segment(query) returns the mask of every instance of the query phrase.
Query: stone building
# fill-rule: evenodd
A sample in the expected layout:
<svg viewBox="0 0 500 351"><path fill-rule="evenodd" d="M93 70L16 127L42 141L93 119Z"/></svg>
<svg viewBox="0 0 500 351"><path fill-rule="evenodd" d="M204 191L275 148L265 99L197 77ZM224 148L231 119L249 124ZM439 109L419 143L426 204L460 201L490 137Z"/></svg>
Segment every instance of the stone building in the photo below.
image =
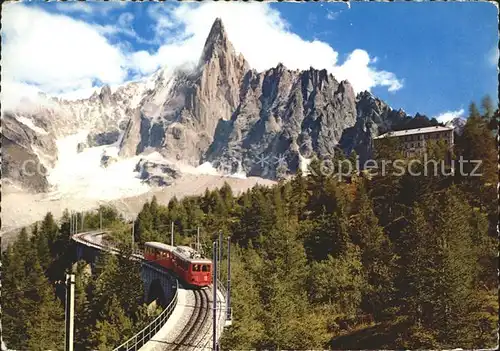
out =
<svg viewBox="0 0 500 351"><path fill-rule="evenodd" d="M374 138L374 146L377 147L377 142L385 138L398 138L403 149L404 157L412 157L424 153L430 141L437 141L441 140L451 148L451 149L454 143L454 135L452 127L436 126L429 127L389 132Z"/></svg>

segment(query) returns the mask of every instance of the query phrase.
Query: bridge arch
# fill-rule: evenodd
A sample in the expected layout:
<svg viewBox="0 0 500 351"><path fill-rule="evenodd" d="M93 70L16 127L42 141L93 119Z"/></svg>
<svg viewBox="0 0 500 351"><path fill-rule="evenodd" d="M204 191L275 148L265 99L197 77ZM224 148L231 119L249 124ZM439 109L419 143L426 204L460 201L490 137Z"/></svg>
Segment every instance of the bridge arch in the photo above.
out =
<svg viewBox="0 0 500 351"><path fill-rule="evenodd" d="M149 290L146 295L147 298L146 302L148 305L154 301L156 301L158 305L162 306L164 308L168 306L167 295L165 292L161 282L160 279L156 279L152 280L149 286Z"/></svg>

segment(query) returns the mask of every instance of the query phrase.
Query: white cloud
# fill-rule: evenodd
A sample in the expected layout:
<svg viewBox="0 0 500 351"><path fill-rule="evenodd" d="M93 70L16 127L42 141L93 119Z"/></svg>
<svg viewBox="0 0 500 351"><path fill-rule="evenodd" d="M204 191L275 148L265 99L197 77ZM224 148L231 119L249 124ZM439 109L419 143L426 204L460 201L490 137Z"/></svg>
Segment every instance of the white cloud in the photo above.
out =
<svg viewBox="0 0 500 351"><path fill-rule="evenodd" d="M341 79L348 79L353 85L356 91L369 90L376 86L387 86L389 91L395 91L403 87L403 82L390 72L378 70L371 66L372 60L366 51L359 49L353 51L344 63L339 64L337 52L328 44L319 40L309 41L304 40L289 30L289 26L276 10L271 9L268 5L248 3L228 3L220 4L211 2L200 4L191 4L184 6L165 8L158 4L151 4L149 11L156 23L155 30L158 38L164 38L164 43L154 55L144 52L132 56L135 63L144 62L141 72L150 72L164 64L175 65L185 61L197 61L213 21L217 16L222 19L230 40L237 51L243 54L253 68L259 71L275 66L280 62L291 69L307 69L311 66L318 69L326 69Z"/></svg>
<svg viewBox="0 0 500 351"><path fill-rule="evenodd" d="M112 36L118 34L122 34L131 38L133 38L139 43L152 45L157 43L156 40L149 40L142 37L134 30L133 24L135 17L132 13L128 12L124 12L119 15L116 24L100 25L94 24L93 26L98 30L100 34L107 36ZM126 43L122 42L121 45L127 47Z"/></svg>
<svg viewBox="0 0 500 351"><path fill-rule="evenodd" d="M488 61L491 65L496 66L498 65L499 59L499 52L498 47L494 47L489 53L487 56Z"/></svg>
<svg viewBox="0 0 500 351"><path fill-rule="evenodd" d="M335 11L327 10L327 13L326 18L329 20L336 20L342 11Z"/></svg>
<svg viewBox="0 0 500 351"><path fill-rule="evenodd" d="M122 82L126 77L125 66L127 62L123 52L117 47L110 44L103 35L98 32L95 27L84 22L72 19L66 16L51 14L35 7L27 7L21 4L11 4L3 7L2 20L2 31L4 42L2 57L2 100L6 94L11 102L15 100L14 96L25 91L33 91L33 85L50 94L90 88L95 80L110 84ZM23 91L16 91L10 82L24 87Z"/></svg>
<svg viewBox="0 0 500 351"><path fill-rule="evenodd" d="M459 109L461 110L453 111L448 111L440 114L436 117L435 118L439 121L437 122L446 123L458 117L464 117L464 113L465 113L464 109Z"/></svg>
<svg viewBox="0 0 500 351"><path fill-rule="evenodd" d="M123 1L106 1L106 3L102 3L102 1L89 2L77 1L67 1L63 2L57 2L56 7L60 12L73 13L81 13L85 15L107 15L110 11L114 9L121 8L127 5L127 2Z"/></svg>
<svg viewBox="0 0 500 351"><path fill-rule="evenodd" d="M88 3L78 1L80 2L57 2L56 7L59 11L72 13L73 12L80 12L88 14L90 14L94 12L95 8Z"/></svg>
<svg viewBox="0 0 500 351"><path fill-rule="evenodd" d="M379 86L386 86L390 92L401 88L403 83L393 73L373 68L374 61L365 50L358 49L353 51L344 63L338 62L338 53L328 44L319 40L307 41L290 31L290 27L277 11L265 4L241 3L212 3L178 5L170 6L158 3L150 3L147 12L151 18L154 38L148 39L140 38L134 29L135 19L133 13L123 12L118 18L118 22L103 25L92 24L60 14L47 13L42 7L29 7L22 4L11 4L3 7L2 35L4 43L2 55L2 100L15 101L15 96L25 92L30 96L40 89L50 95L57 94L71 95L76 90L90 92L96 81L112 85L122 83L129 77L150 74L160 67L172 67L187 63L197 62L214 19L218 16L222 19L229 37L237 51L243 54L253 68L262 71L275 66L280 62L290 69L327 69L339 79L348 79L357 92ZM151 45L147 51L134 51L132 46L125 40L112 45L106 37L121 34ZM96 11L93 5L91 11L84 6L78 8L82 12Z"/></svg>

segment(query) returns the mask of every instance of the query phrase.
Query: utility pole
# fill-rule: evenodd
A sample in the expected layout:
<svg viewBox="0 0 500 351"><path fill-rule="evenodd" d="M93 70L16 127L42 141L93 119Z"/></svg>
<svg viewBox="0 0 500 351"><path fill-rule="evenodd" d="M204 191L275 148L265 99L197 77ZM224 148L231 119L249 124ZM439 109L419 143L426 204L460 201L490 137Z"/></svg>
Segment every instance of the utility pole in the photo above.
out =
<svg viewBox="0 0 500 351"><path fill-rule="evenodd" d="M227 253L227 286L226 307L226 321L231 321L232 317L231 308L231 296L230 294L231 290L230 286L231 279L230 258L230 237L228 237L227 240L227 246L228 244Z"/></svg>
<svg viewBox="0 0 500 351"><path fill-rule="evenodd" d="M75 233L78 233L78 211L75 215Z"/></svg>
<svg viewBox="0 0 500 351"><path fill-rule="evenodd" d="M213 320L213 350L216 351L217 349L217 241L214 241L213 244L213 284Z"/></svg>
<svg viewBox="0 0 500 351"><path fill-rule="evenodd" d="M200 246L200 237L199 239L200 229L198 225L197 230L197 235L196 246L197 252L201 253Z"/></svg>
<svg viewBox="0 0 500 351"><path fill-rule="evenodd" d="M222 259L222 246L223 248L222 242L223 238L222 233L222 231L219 231L219 244L218 242L219 248L219 257L218 255L219 264L221 263ZM219 281L221 279L220 275L221 273L219 268L218 273L218 277Z"/></svg>
<svg viewBox="0 0 500 351"><path fill-rule="evenodd" d="M135 219L132 223L132 232L131 230L132 234L131 238L132 242L131 240L132 245L131 243L132 251L132 256L134 253L134 249L135 233L134 234L135 227L134 229L135 225Z"/></svg>
<svg viewBox="0 0 500 351"><path fill-rule="evenodd" d="M81 225L81 229L83 233L84 230L84 212L82 212Z"/></svg>
<svg viewBox="0 0 500 351"><path fill-rule="evenodd" d="M65 351L73 351L74 329L74 300L75 278L75 274L66 274L66 297L65 320L66 327L65 340Z"/></svg>
<svg viewBox="0 0 500 351"><path fill-rule="evenodd" d="M100 222L100 229L102 232L102 210L103 209L99 208Z"/></svg>
<svg viewBox="0 0 500 351"><path fill-rule="evenodd" d="M7 349L6 348L3 341L3 332L2 323L1 323L3 315L2 316L1 303L1 298L2 284L1 282L3 270L3 266L0 260L0 348L2 351Z"/></svg>
<svg viewBox="0 0 500 351"><path fill-rule="evenodd" d="M172 220L171 225L171 245L173 248L174 244L174 223Z"/></svg>

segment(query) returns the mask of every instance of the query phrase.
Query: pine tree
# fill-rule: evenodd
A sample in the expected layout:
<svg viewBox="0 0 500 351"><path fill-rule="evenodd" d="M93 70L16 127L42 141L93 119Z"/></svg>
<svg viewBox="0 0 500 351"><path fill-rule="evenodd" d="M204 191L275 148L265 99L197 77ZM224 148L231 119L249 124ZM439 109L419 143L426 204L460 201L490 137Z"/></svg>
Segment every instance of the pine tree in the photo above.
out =
<svg viewBox="0 0 500 351"><path fill-rule="evenodd" d="M373 211L371 202L366 193L362 184L358 188L357 195L350 220L350 227L351 239L353 243L361 248L361 258L367 282L367 286L364 292L363 304L365 311L375 316L376 320L380 318L384 310L389 307L391 297L393 293L393 285L395 257L391 243L384 232L382 227L378 225L378 220Z"/></svg>
<svg viewBox="0 0 500 351"><path fill-rule="evenodd" d="M263 312L259 292L259 287L257 281L260 276L263 263L262 259L254 250L250 249L241 252L236 248L231 252L232 288L232 298L233 324L223 333L221 343L223 349L255 349L257 344L262 340L264 333L264 326L260 318Z"/></svg>
<svg viewBox="0 0 500 351"><path fill-rule="evenodd" d="M309 274L308 282L309 290L309 297L313 304L321 304L331 306L335 314L345 318L355 316L361 303L362 293L365 287L365 281L360 251L356 246L350 245L348 250L337 258L335 258L329 255L326 260L313 262Z"/></svg>
<svg viewBox="0 0 500 351"><path fill-rule="evenodd" d="M489 207L496 199L496 193L494 186L497 182L498 178L497 153L495 149L496 142L494 137L484 119L480 117L470 117L465 125L461 136L457 141L458 154L468 163L462 163L463 173L459 179L464 189L471 194L470 199L475 206L482 206ZM481 162L479 169L475 171L475 176L473 172L476 166L474 162ZM477 173L482 174L477 177Z"/></svg>
<svg viewBox="0 0 500 351"><path fill-rule="evenodd" d="M46 238L50 247L51 247L51 254L55 255L55 251L54 244L56 241L59 230L59 229L54 219L54 218L51 212L47 213L43 220L41 224L40 230L40 234Z"/></svg>
<svg viewBox="0 0 500 351"><path fill-rule="evenodd" d="M483 117L487 119L491 119L493 117L494 113L494 108L492 100L490 96L488 95L486 95L481 101L481 105L483 112Z"/></svg>
<svg viewBox="0 0 500 351"><path fill-rule="evenodd" d="M98 320L96 323L95 329L90 338L92 347L103 351L111 350L122 342L126 340L134 334L132 330L133 324L119 304L115 296L112 296L106 303L104 307L107 318Z"/></svg>
<svg viewBox="0 0 500 351"><path fill-rule="evenodd" d="M469 106L469 118L471 118L480 117L481 116L476 104L473 101Z"/></svg>
<svg viewBox="0 0 500 351"><path fill-rule="evenodd" d="M397 247L400 259L399 262L399 275L396 281L396 285L398 289L397 295L399 301L397 306L398 310L397 315L404 316L410 320L412 325L427 331L431 339L436 339L435 331L430 329L430 324L433 317L432 311L433 299L433 288L437 273L435 265L435 259L433 255L434 249L431 229L421 208L415 207L410 218L409 224L399 239ZM411 348L418 347L418 345L408 345L412 336L410 335L405 337L403 344L407 347ZM419 329L414 331L423 332Z"/></svg>
<svg viewBox="0 0 500 351"><path fill-rule="evenodd" d="M35 231L32 233L33 235L31 239L35 247L38 259L44 271L48 269L52 262L52 256L50 251L48 238L42 231L38 231L35 226Z"/></svg>
<svg viewBox="0 0 500 351"><path fill-rule="evenodd" d="M248 203L242 208L242 213L239 225L235 228L234 239L245 248L251 241L255 247L258 247L262 240L262 235L269 232L276 224L274 221L274 216L272 212L272 204L269 200L259 188L254 188L251 192Z"/></svg>
<svg viewBox="0 0 500 351"><path fill-rule="evenodd" d="M33 265L33 269L28 278L32 290L25 293L25 297L34 302L27 324L26 334L28 339L28 349L41 351L49 349L56 350L63 350L64 313L60 300L56 300L55 293L43 273L42 268L36 260Z"/></svg>
<svg viewBox="0 0 500 351"><path fill-rule="evenodd" d="M471 228L467 217L463 213L470 213L470 209L455 190L451 189L425 204L425 214L420 208L415 208L414 216L407 231L399 244L399 250L406 255L401 260L401 277L399 281L399 293L402 298L402 312L415 322L417 326L432 333L434 338L444 347L450 347L463 344L467 340L468 328L468 300L473 290L473 285L475 268L471 237Z"/></svg>
<svg viewBox="0 0 500 351"><path fill-rule="evenodd" d="M83 261L76 262L75 279L75 305L74 309L75 313L75 322L78 321L75 325L75 349L83 349L87 346L88 330L88 324L92 323L92 321L87 320L87 310L89 307L89 303L86 292L89 280L91 279L89 272L87 271L88 267L87 263Z"/></svg>
<svg viewBox="0 0 500 351"><path fill-rule="evenodd" d="M265 238L263 245L264 257L263 275L261 279L265 279L260 285L265 288L261 290L261 296L263 307L262 319L265 326L265 332L262 342L256 348L286 349L291 348L305 348L315 347L319 345L305 345L295 337L299 333L305 333L313 335L310 339L317 340L314 336L315 331L308 329L304 323L298 322L304 319L307 312L307 302L306 292L302 283L307 275L307 269L305 253L301 244L296 240L297 236L296 229L283 221L278 229L271 230Z"/></svg>
<svg viewBox="0 0 500 351"><path fill-rule="evenodd" d="M300 219L305 219L307 215L306 211L306 207L308 200L307 178L303 176L302 171L298 168L296 175L292 179L289 184L291 184L291 197L289 206L291 215L296 216Z"/></svg>
<svg viewBox="0 0 500 351"><path fill-rule="evenodd" d="M24 298L24 290L27 285L25 272L24 261L27 256L19 256L16 249L20 242L19 239L27 244L27 238L26 231L22 230L18 240L13 247L8 247L6 251L2 253L2 316L3 338L7 345L12 349L27 349L26 341L26 322L29 318L29 311L27 308L28 301Z"/></svg>

